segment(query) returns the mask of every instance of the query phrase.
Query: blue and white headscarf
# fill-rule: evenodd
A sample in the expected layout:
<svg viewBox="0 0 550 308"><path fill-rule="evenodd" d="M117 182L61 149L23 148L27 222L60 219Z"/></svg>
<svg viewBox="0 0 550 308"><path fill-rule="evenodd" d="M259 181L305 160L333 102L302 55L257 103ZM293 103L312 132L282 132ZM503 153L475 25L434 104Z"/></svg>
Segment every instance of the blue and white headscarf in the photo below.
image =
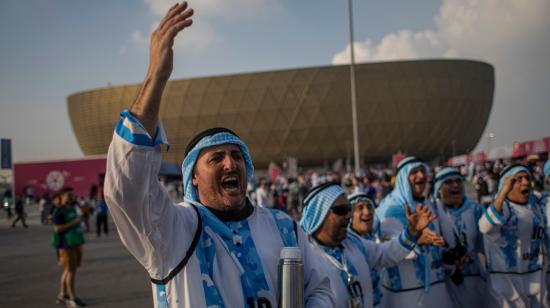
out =
<svg viewBox="0 0 550 308"><path fill-rule="evenodd" d="M261 262L253 241L246 242L238 248L235 243L235 236L227 225L221 221L200 202L197 188L192 183L194 169L201 151L207 148L224 144L235 144L240 148L245 165L246 176L249 181L252 176L254 169L247 145L237 136L226 130L202 137L187 154L182 164L184 196L184 200L197 206L203 221L203 230L211 229L222 239L230 251L243 251L238 259L243 269L241 277L241 285L245 299L250 298L256 299L260 291L268 291L269 287L266 281ZM208 232L203 231L195 253L199 259L203 288L206 295L207 306L224 307L218 288L211 277L213 263L216 251L212 245L212 240ZM241 232L245 233L250 231L247 226ZM242 225L248 226L247 220ZM250 235L244 237L251 239Z"/></svg>
<svg viewBox="0 0 550 308"><path fill-rule="evenodd" d="M403 205L408 204L411 210L414 211L416 207L416 202L414 199L412 190L411 185L409 181L409 176L411 171L419 167L423 167L426 173L428 172L428 166L424 163L413 156L409 156L401 161L398 165L397 170L398 170L395 187L391 193L391 197Z"/></svg>
<svg viewBox="0 0 550 308"><path fill-rule="evenodd" d="M439 196L439 191L441 187L445 181L458 178L462 180L464 180L462 175L456 170L453 168L448 167L441 170L436 174L434 186L434 195L437 199Z"/></svg>
<svg viewBox="0 0 550 308"><path fill-rule="evenodd" d="M228 132L222 132L216 134L204 137L193 147L185 157L182 166L183 180L184 200L188 202L199 202L198 193L197 188L193 186L192 181L194 169L199 156L202 150L211 147L224 144L235 144L240 148L245 164L247 181L251 179L253 175L254 169L247 145L237 136Z"/></svg>
<svg viewBox="0 0 550 308"><path fill-rule="evenodd" d="M499 182L498 191L499 191L499 193L503 186L506 179L517 174L521 172L524 172L528 174L531 179L532 175L530 170L526 167L522 165L512 165L502 170L505 172L501 174Z"/></svg>
<svg viewBox="0 0 550 308"><path fill-rule="evenodd" d="M317 231L324 221L332 205L340 196L345 195L345 191L339 184L332 184L325 187L309 196L308 195L304 201L304 210L300 224L307 233L311 235Z"/></svg>
<svg viewBox="0 0 550 308"><path fill-rule="evenodd" d="M373 229L372 233L374 234L379 227L379 220L377 216L376 216L374 212L377 207L376 203L364 193L354 193L350 195L349 194L348 198L353 209L355 209L355 207L358 203L362 201L370 203L372 205L373 215L374 222L373 223L372 229ZM350 223L350 227L352 223L352 221L351 220Z"/></svg>
<svg viewBox="0 0 550 308"><path fill-rule="evenodd" d="M349 194L348 198L352 207L356 207L354 206L361 201L364 201L370 203L374 209L376 208L376 204L373 200L369 198L367 194L363 193L354 193L350 195Z"/></svg>
<svg viewBox="0 0 550 308"><path fill-rule="evenodd" d="M548 160L547 160L544 166L543 173L544 171L544 179L548 179L546 178L550 177L550 159Z"/></svg>

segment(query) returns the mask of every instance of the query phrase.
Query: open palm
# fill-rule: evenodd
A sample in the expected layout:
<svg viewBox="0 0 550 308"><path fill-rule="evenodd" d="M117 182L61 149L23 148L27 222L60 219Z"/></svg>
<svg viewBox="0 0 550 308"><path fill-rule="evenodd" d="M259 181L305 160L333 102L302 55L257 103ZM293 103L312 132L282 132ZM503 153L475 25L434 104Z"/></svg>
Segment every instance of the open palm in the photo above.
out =
<svg viewBox="0 0 550 308"><path fill-rule="evenodd" d="M438 217L428 209L428 207L420 204L416 206L414 213L410 211L410 207L407 205L405 205L406 213L406 218L409 224L416 232L420 232L430 225L429 224Z"/></svg>

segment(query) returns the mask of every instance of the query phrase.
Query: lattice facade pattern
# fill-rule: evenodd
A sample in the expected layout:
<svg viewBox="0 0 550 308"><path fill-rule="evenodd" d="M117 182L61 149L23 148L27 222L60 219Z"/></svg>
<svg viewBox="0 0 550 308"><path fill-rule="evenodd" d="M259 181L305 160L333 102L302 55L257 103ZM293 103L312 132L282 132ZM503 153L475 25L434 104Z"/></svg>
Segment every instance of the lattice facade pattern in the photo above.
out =
<svg viewBox="0 0 550 308"><path fill-rule="evenodd" d="M256 167L265 167L272 161L279 162L288 157L296 157L300 165L318 165L341 158L352 158L353 150L350 93L349 66L327 66L169 81L164 92L160 116L165 126L171 147L163 159L181 164L186 143L198 132L209 127L220 126L231 128L249 145ZM493 101L494 83L494 70L492 66L481 62L461 60L425 60L361 64L356 66L358 116L361 159L368 161L388 161L398 150L425 158L464 153L476 145L487 123ZM81 92L68 97L68 109L73 129L85 155L106 154L119 112L132 104L139 90L139 83Z"/></svg>

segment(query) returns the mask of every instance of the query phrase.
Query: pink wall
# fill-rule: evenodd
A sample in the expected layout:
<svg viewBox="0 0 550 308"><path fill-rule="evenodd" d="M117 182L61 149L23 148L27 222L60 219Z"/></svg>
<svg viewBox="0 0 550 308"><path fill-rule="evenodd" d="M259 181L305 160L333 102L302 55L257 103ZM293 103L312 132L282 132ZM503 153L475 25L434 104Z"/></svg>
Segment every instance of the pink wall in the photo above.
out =
<svg viewBox="0 0 550 308"><path fill-rule="evenodd" d="M22 195L25 187L30 186L34 188L34 196L39 197L45 192L55 193L63 187L72 187L77 196L89 196L90 189L93 185L100 186L100 178L102 179L105 173L106 165L106 158L95 158L93 159L87 159L60 161L18 163L14 164L15 186L16 196Z"/></svg>

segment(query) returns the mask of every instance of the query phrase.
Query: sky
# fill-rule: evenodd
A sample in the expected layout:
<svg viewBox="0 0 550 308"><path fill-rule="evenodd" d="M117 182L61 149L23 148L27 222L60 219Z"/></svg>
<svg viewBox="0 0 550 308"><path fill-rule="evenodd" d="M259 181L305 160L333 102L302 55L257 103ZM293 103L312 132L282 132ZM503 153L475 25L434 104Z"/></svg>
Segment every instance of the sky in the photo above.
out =
<svg viewBox="0 0 550 308"><path fill-rule="evenodd" d="M147 69L149 36L173 1L158 0L77 1L71 0L0 0L0 138L12 138L14 162L83 157L71 127L67 107L67 96L78 92L107 86L141 82ZM486 130L477 148L484 148L488 133L494 133L493 147L550 135L550 0L354 0L355 50L357 63L414 59L451 58L482 60L495 66L495 93L493 107ZM190 5L195 9L194 25L176 38L173 79L349 63L348 13L347 0L189 0Z"/></svg>

